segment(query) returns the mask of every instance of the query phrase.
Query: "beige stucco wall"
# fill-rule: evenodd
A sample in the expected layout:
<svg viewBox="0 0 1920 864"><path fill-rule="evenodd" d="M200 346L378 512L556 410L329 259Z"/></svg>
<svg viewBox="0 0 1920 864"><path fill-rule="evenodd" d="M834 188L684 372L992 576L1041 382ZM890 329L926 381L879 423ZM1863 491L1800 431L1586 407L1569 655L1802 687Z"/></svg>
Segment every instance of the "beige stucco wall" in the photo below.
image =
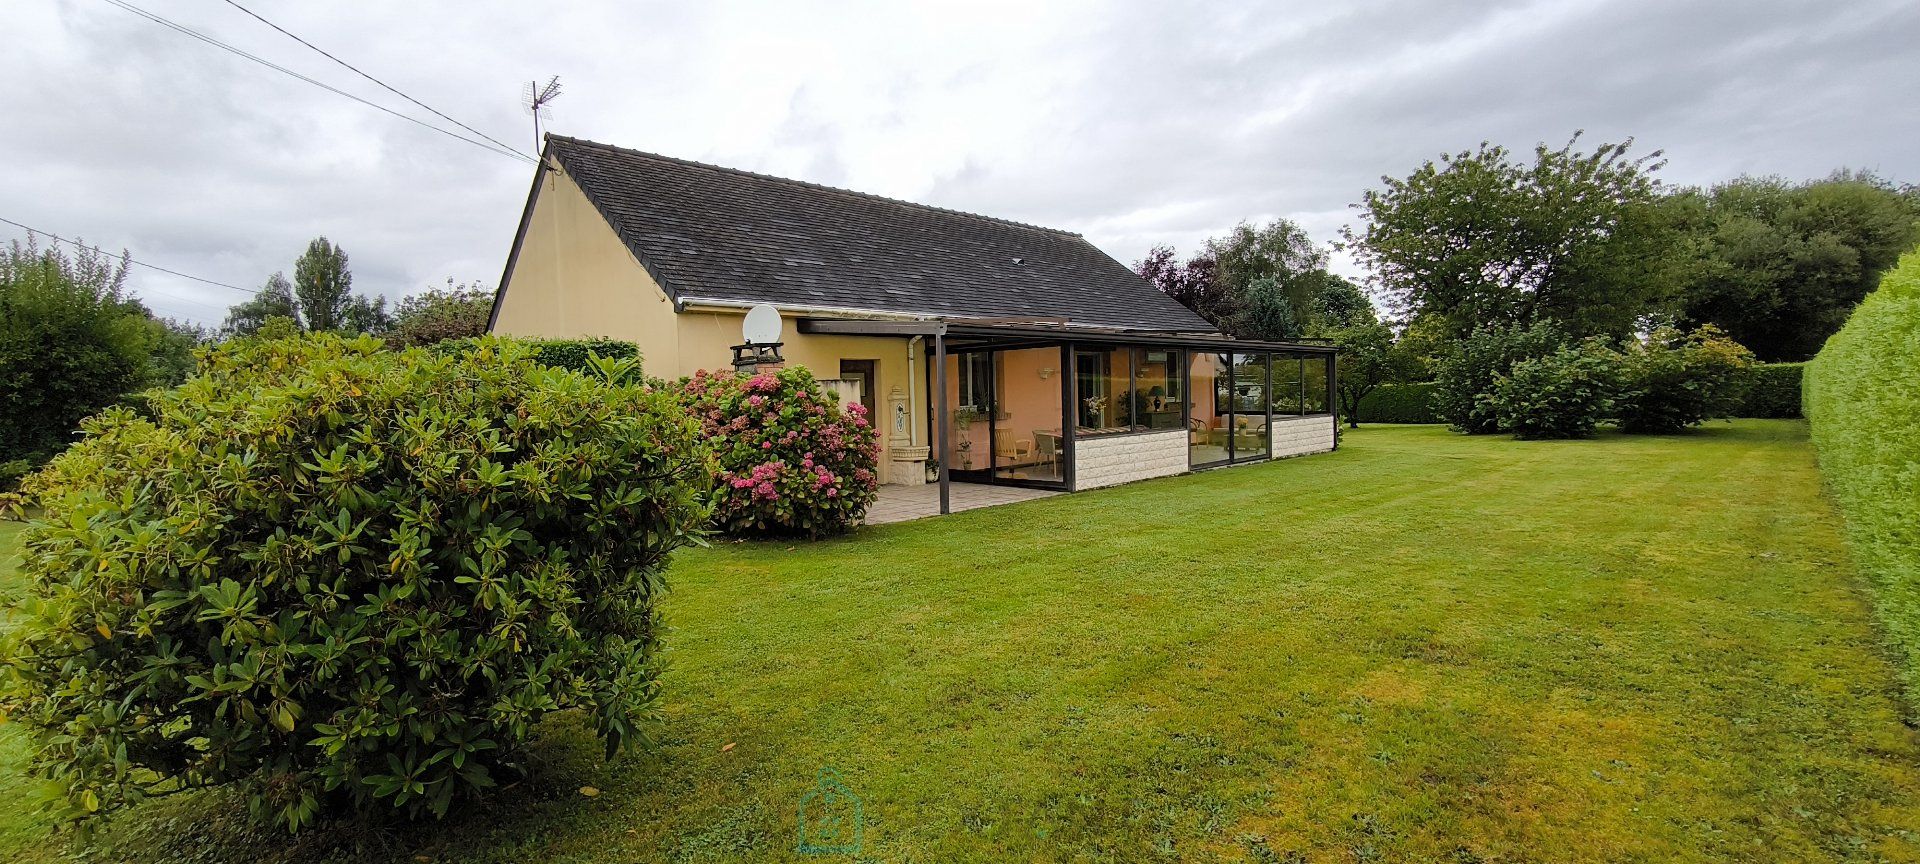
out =
<svg viewBox="0 0 1920 864"><path fill-rule="evenodd" d="M601 337L631 341L639 345L647 374L668 378L690 375L698 369L730 369L731 346L740 342L744 310L675 312L673 303L571 179L556 167L541 180L519 252L503 290L493 332L505 335L545 338ZM841 360L876 360L875 424L882 436L881 481L893 482L884 450L896 446L926 445L924 363L909 356L909 341L901 338L800 335L791 316L786 318L783 353L790 365L806 366L819 378L839 378ZM895 417L893 397L897 391L908 414Z"/></svg>

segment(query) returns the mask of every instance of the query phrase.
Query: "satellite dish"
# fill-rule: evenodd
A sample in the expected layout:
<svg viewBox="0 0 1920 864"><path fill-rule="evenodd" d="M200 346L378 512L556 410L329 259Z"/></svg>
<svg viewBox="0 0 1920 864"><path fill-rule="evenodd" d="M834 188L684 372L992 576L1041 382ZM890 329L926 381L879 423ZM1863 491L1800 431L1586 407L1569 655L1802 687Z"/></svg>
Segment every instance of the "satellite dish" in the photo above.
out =
<svg viewBox="0 0 1920 864"><path fill-rule="evenodd" d="M781 317L774 306L767 304L757 304L747 312L742 325L743 341L750 345L767 345L780 344L783 326Z"/></svg>

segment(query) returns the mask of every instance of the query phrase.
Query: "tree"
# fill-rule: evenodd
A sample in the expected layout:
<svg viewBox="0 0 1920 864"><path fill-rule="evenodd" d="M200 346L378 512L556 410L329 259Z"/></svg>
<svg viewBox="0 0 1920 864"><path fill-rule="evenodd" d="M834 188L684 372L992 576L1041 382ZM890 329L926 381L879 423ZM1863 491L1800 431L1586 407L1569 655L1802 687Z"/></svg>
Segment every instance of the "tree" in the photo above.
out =
<svg viewBox="0 0 1920 864"><path fill-rule="evenodd" d="M350 297L342 310L339 329L344 333L379 335L383 334L391 327L392 319L386 308L386 301L384 297L377 297L371 300L362 295L355 295Z"/></svg>
<svg viewBox="0 0 1920 864"><path fill-rule="evenodd" d="M1445 321L1451 337L1464 337L1480 325L1556 321L1571 335L1627 336L1646 315L1666 309L1680 282L1682 255L1654 173L1662 166L1659 150L1639 158L1627 157L1632 141L1600 145L1589 153L1576 151L1577 135L1557 151L1538 144L1531 167L1513 160L1506 148L1483 142L1477 149L1430 160L1404 179L1382 178L1384 188L1365 191L1361 205L1367 223L1358 233L1349 228L1343 235L1374 283L1408 317L1434 315Z"/></svg>
<svg viewBox="0 0 1920 864"><path fill-rule="evenodd" d="M1380 385L1404 379L1410 365L1390 327L1381 321L1367 296L1351 281L1330 274L1313 302L1314 326L1309 335L1331 340L1338 349L1336 395L1351 428L1358 428L1359 402Z"/></svg>
<svg viewBox="0 0 1920 864"><path fill-rule="evenodd" d="M293 288L306 327L315 332L344 330L348 324L352 278L348 265L348 257L344 250L321 236L311 241L306 252L296 261Z"/></svg>
<svg viewBox="0 0 1920 864"><path fill-rule="evenodd" d="M457 284L449 277L444 289L435 288L400 300L393 317L393 325L386 335L387 342L396 347L428 345L448 339L476 337L485 333L491 316L493 293L480 284Z"/></svg>
<svg viewBox="0 0 1920 864"><path fill-rule="evenodd" d="M1224 237L1208 239L1205 254L1215 262L1215 279L1228 300L1222 319L1229 333L1242 338L1290 339L1300 336L1307 327L1315 299L1330 276L1326 269L1328 257L1297 224L1285 219L1276 219L1260 227L1242 221ZM1285 315L1273 308L1281 303L1287 307Z"/></svg>
<svg viewBox="0 0 1920 864"><path fill-rule="evenodd" d="M1822 181L1794 185L1776 177L1745 177L1705 190L1685 189L1667 202L1674 219L1693 232L1692 265L1687 274L1680 320L1687 328L1712 323L1767 362L1808 360L1844 322L1853 308L1916 240L1917 203L1874 175L1842 172Z"/></svg>
<svg viewBox="0 0 1920 864"><path fill-rule="evenodd" d="M251 299L230 307L229 314L221 329L221 335L229 337L245 337L254 335L269 318L282 317L298 321L299 313L292 286L281 272L275 272L267 281L260 291Z"/></svg>
<svg viewBox="0 0 1920 864"><path fill-rule="evenodd" d="M55 248L42 250L30 236L25 246L16 241L0 253L0 463L38 464L67 446L80 420L115 403L127 394L157 382L153 360L166 329L125 289L129 259L123 254L118 260L80 243L72 257Z"/></svg>
<svg viewBox="0 0 1920 864"><path fill-rule="evenodd" d="M151 352L148 386L176 387L194 373L196 364L194 350L214 341L214 332L200 325L168 319L156 321L159 325Z"/></svg>
<svg viewBox="0 0 1920 864"><path fill-rule="evenodd" d="M1397 351L1392 329L1383 323L1375 321L1332 328L1326 332L1338 348L1336 393L1341 403L1341 409L1351 428L1358 428L1358 409L1360 401L1380 385L1400 379L1404 363Z"/></svg>
<svg viewBox="0 0 1920 864"><path fill-rule="evenodd" d="M1236 310L1225 322L1224 329L1239 338L1267 340L1282 340L1296 338L1301 334L1300 320L1291 301L1279 280L1271 276L1262 276L1240 290Z"/></svg>
<svg viewBox="0 0 1920 864"><path fill-rule="evenodd" d="M1196 255L1183 264L1178 261L1173 246L1160 245L1152 248L1145 258L1135 264L1135 271L1162 292L1216 326L1231 313L1230 300L1216 276L1216 262L1204 252Z"/></svg>

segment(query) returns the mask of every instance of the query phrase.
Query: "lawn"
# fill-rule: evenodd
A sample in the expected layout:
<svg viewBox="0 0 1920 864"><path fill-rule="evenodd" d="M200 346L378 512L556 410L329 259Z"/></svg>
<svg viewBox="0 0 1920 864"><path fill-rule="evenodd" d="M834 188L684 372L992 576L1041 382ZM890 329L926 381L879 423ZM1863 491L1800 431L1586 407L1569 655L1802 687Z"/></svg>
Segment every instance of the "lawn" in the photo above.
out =
<svg viewBox="0 0 1920 864"><path fill-rule="evenodd" d="M547 723L533 778L431 830L360 832L332 860L559 862L822 860L796 852L796 805L828 765L863 799L863 859L887 861L1907 861L1920 856L1920 735L1903 724L1898 692L1799 421L1744 421L1682 436L1543 443L1456 436L1435 427L1372 427L1350 434L1339 452L877 528L821 544L735 544L683 554L674 569L666 713L657 756L600 764L582 724L566 716ZM319 860L339 837L313 837L296 849L245 835L224 798L213 794L151 804L99 836L90 854L102 860ZM0 859L53 860L64 851L22 814L0 814ZM0 798L17 792L19 747L0 748Z"/></svg>

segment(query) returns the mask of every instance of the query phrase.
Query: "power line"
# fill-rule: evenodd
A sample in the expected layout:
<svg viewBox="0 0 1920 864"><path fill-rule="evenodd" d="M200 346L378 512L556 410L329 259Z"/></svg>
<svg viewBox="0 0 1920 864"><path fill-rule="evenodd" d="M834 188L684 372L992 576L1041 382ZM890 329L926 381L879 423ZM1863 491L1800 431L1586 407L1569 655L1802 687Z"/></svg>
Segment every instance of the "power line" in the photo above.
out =
<svg viewBox="0 0 1920 864"><path fill-rule="evenodd" d="M124 256L130 263L156 271L210 285L257 296L261 292L256 289L249 289L184 273L133 259L129 256ZM50 238L59 243L66 243L80 249L87 249L105 255L110 255L99 246L88 247L78 242L0 216L0 222L20 228L32 234L39 234Z"/></svg>
<svg viewBox="0 0 1920 864"><path fill-rule="evenodd" d="M534 164L539 160L511 148L503 149L396 111L284 67L194 30L144 10L124 0L105 0L105 2L178 32L268 67L302 81L396 117L492 152Z"/></svg>
<svg viewBox="0 0 1920 864"><path fill-rule="evenodd" d="M392 93L425 110L502 148L518 153L517 149L498 140L406 94L324 50L305 39L283 28L233 0L224 0L230 5L262 23Z"/></svg>

